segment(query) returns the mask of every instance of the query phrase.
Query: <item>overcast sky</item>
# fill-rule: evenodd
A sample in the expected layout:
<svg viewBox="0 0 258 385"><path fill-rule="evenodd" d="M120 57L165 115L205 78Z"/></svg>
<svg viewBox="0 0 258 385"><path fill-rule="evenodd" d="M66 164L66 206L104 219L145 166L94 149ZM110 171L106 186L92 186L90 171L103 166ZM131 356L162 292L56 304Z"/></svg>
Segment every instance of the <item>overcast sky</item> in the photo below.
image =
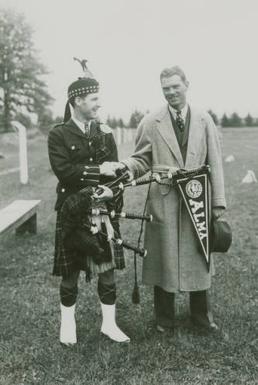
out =
<svg viewBox="0 0 258 385"><path fill-rule="evenodd" d="M177 64L183 67L190 82L189 97L191 102L206 109L212 108L218 115L225 111L229 113L236 111L243 115L249 112L258 117L258 51L257 47L258 29L258 0L253 0L72 0L0 0L0 5L11 7L23 12L34 29L35 46L40 50L42 60L51 73L47 79L49 90L56 100L54 107L54 113L63 115L67 86L81 74L79 64L73 61L73 57L87 58L89 67L102 85L102 116L109 114L127 119L134 108L142 110L154 110L164 103L159 84L159 73L165 67Z"/></svg>

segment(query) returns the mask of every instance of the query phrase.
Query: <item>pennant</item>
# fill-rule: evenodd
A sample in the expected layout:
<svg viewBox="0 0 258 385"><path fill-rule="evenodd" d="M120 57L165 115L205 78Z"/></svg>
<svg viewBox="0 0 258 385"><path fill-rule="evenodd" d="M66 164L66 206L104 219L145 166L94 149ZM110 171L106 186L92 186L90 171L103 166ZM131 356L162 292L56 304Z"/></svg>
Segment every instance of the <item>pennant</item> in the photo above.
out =
<svg viewBox="0 0 258 385"><path fill-rule="evenodd" d="M201 247L202 252L209 269L210 261L210 255L209 232L209 211L208 188L208 171L190 177L180 176L176 177L177 186L179 190L192 222L198 239Z"/></svg>

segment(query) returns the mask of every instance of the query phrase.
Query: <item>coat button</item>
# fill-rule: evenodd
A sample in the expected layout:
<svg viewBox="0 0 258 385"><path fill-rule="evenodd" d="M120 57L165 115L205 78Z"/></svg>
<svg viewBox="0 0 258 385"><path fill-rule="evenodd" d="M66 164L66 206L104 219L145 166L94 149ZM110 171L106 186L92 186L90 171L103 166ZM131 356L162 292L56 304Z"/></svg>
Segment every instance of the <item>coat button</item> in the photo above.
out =
<svg viewBox="0 0 258 385"><path fill-rule="evenodd" d="M65 192L65 188L62 188L61 191L63 194Z"/></svg>
<svg viewBox="0 0 258 385"><path fill-rule="evenodd" d="M92 162L93 160L93 158L90 158L89 161Z"/></svg>
<svg viewBox="0 0 258 385"><path fill-rule="evenodd" d="M91 146L92 142L90 140L89 142L89 146Z"/></svg>
<svg viewBox="0 0 258 385"><path fill-rule="evenodd" d="M72 145L71 148L73 150L75 150L75 145Z"/></svg>

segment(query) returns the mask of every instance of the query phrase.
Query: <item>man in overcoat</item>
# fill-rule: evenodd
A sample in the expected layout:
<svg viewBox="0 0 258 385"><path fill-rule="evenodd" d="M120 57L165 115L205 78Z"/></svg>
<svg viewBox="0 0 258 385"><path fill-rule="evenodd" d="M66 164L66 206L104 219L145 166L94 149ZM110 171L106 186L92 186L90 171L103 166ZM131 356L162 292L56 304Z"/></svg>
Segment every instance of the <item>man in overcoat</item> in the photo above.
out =
<svg viewBox="0 0 258 385"><path fill-rule="evenodd" d="M145 239L145 244L148 254L143 263L143 284L154 285L154 304L157 328L161 332L167 327L173 327L175 314L174 302L176 292L190 292L190 308L192 321L196 324L213 330L218 328L213 319L208 299L208 290L211 285L211 277L214 273L213 261L209 270L198 246L198 242L192 223L180 196L174 187L152 183L150 189L147 209L149 213L153 215L153 221L146 224ZM125 164L136 179L150 170L155 171L171 168L193 169L208 163L211 168L210 182L211 188L211 208L213 217L217 218L221 216L226 206L225 198L221 151L218 131L210 115L203 111L187 103L186 98L188 87L188 80L180 67L176 66L162 70L160 77L162 91L168 103L161 108L158 112L150 114L143 118L137 130L135 151L133 155L119 164L109 168L122 168Z"/></svg>
<svg viewBox="0 0 258 385"><path fill-rule="evenodd" d="M77 343L75 317L75 307L78 289L77 285L80 271L85 270L85 266L90 267L98 276L98 292L101 304L103 318L101 331L113 340L120 342L129 341L129 338L116 326L115 314L116 286L114 276L114 268L124 269L124 259L122 247L113 247L111 251L106 248L109 255L104 255L101 247L102 254L95 257L96 265L93 258L85 260L85 255L90 254L90 250L86 250L83 256L79 248L65 247L63 236L62 209L64 203L73 195L75 204L69 201L70 210L77 207L79 199L76 195L78 191L88 186L94 188L105 183L107 179L116 177L115 173L107 168L105 162L117 161L117 148L111 130L108 126L98 123L97 114L99 107L99 83L90 75L79 79L71 84L68 89L68 101L66 107L64 122L51 129L49 133L48 142L49 159L53 170L58 179L57 190L57 199L55 207L57 214L54 267L53 274L62 277L60 286L61 316L60 341L66 345ZM119 223L114 220L112 224L118 234L119 232ZM105 223L109 227L109 231L113 231L109 223ZM117 201L110 203L116 207ZM89 207L85 204L85 210ZM101 264L100 258L104 259ZM68 218L64 214L63 218Z"/></svg>

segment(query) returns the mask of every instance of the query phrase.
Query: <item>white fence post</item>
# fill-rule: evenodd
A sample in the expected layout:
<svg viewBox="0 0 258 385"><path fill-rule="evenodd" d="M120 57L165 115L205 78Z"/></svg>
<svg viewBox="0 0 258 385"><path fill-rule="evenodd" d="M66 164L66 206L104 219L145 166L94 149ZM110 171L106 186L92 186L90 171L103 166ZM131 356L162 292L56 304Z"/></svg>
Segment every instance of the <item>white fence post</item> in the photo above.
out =
<svg viewBox="0 0 258 385"><path fill-rule="evenodd" d="M121 128L119 127L116 128L117 132L117 145L121 145L122 143Z"/></svg>
<svg viewBox="0 0 258 385"><path fill-rule="evenodd" d="M136 129L121 127L123 128L117 127L113 129L113 132L116 143L118 146L122 144L134 141L136 132Z"/></svg>
<svg viewBox="0 0 258 385"><path fill-rule="evenodd" d="M19 156L20 176L20 180L21 184L27 184L28 182L28 169L27 148L27 142L26 129L20 122L16 121L12 121L11 123L18 132L19 138Z"/></svg>

